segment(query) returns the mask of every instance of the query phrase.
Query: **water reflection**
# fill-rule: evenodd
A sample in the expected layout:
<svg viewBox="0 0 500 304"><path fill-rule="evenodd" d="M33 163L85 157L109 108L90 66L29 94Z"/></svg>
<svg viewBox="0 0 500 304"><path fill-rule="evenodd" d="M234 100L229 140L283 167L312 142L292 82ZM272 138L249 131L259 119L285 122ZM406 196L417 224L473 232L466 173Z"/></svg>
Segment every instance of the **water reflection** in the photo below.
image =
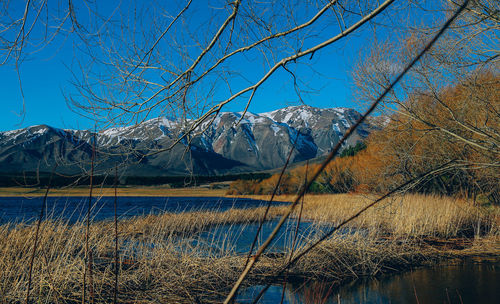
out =
<svg viewBox="0 0 500 304"><path fill-rule="evenodd" d="M475 260L468 259L452 265L446 265L430 268L422 268L400 274L388 276L380 279L362 280L343 286L339 288L330 284L320 283L288 284L285 291L284 303L340 303L344 304L357 303L477 303L497 303L500 298L500 292L498 282L500 282L500 259L487 261L483 260L479 262ZM282 292L281 286L272 286L266 293L260 303L279 303ZM256 294L260 291L261 285L246 289L240 296L239 303L251 303Z"/></svg>
<svg viewBox="0 0 500 304"><path fill-rule="evenodd" d="M193 234L181 237L184 241L188 241L189 247L199 252L204 252L208 255L214 256L223 255L230 253L242 254L248 252L258 230L259 222L250 222L246 223L237 223L223 224L209 227L197 234ZM295 249L300 248L314 241L333 228L331 223L321 223L309 221L301 221L297 228L298 221L293 218L287 219L266 251L268 253L278 253L289 252L295 239ZM257 249L267 239L279 221L277 218L265 222L259 235L259 238L256 244ZM339 236L357 234L364 235L368 232L362 229L344 228L338 231ZM297 231L297 235L296 239L294 238Z"/></svg>

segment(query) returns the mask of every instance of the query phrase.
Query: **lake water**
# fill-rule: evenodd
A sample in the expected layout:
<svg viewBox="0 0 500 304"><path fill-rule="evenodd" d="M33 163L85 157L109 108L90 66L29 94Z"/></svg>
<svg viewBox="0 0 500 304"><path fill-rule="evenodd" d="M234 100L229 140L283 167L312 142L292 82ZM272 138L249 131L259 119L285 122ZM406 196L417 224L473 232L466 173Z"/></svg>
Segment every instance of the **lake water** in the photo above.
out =
<svg viewBox="0 0 500 304"><path fill-rule="evenodd" d="M250 249L253 242L259 226L259 222L251 222L249 223L225 224L209 227L205 230L191 237L190 247L198 250L201 248L210 255L219 253L223 254L228 251L239 254L246 254ZM281 228L279 232L265 252L280 253L289 251L295 240L295 248L299 248L321 236L331 229L331 225L314 223L310 221L301 221L297 229L297 220L293 218L287 220ZM278 222L278 219L271 219L264 223L257 242L257 248L265 241ZM353 233L356 231L349 229L345 229L339 233ZM296 231L298 236L295 238Z"/></svg>
<svg viewBox="0 0 500 304"><path fill-rule="evenodd" d="M141 215L156 214L167 212L206 211L223 211L233 208L251 208L266 205L266 201L241 198L207 197L118 197L118 204L117 213L122 218ZM38 219L43 199L42 197L27 198L23 197L0 197L0 224L10 222L32 221ZM83 219L87 211L88 201L88 197L47 197L46 216L54 218L62 218L70 222L74 222L79 219ZM92 215L94 220L102 220L114 218L114 197L93 198L93 206ZM284 203L273 203L276 205Z"/></svg>
<svg viewBox="0 0 500 304"><path fill-rule="evenodd" d="M421 268L401 274L389 275L379 279L362 280L339 287L333 287L329 284L307 283L290 285L286 285L284 303L321 303L328 304L339 303L343 304L374 303L380 304L399 303L463 303L488 304L499 303L500 295L499 285L500 279L500 259L487 261L467 259L458 263L428 268ZM259 303L279 303L281 298L282 286L272 286L265 294ZM262 286L256 286L245 290L239 296L239 303L252 303L252 299L260 290Z"/></svg>

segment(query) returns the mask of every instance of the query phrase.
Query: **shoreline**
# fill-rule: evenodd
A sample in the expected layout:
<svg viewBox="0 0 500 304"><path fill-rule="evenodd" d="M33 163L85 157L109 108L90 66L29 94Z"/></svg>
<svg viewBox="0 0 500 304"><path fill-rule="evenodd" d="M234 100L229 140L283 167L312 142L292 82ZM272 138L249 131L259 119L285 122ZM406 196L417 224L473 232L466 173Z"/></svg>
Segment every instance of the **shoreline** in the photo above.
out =
<svg viewBox="0 0 500 304"><path fill-rule="evenodd" d="M141 187L117 187L117 197L214 197L237 198L242 198L258 200L269 200L271 194L250 194L244 195L226 194L228 189L212 189L205 187L173 188L162 186L147 186ZM46 188L3 187L0 187L0 198L7 197L44 197ZM49 190L48 197L88 197L89 193L89 186L79 186L66 189L60 188L54 188ZM114 188L106 187L93 189L93 197L114 197ZM283 194L274 196L273 202L289 202L296 198L296 195L288 194ZM311 193L304 196L307 197L326 197L337 194L324 193L324 194ZM344 195L355 196L361 195L356 193L348 193Z"/></svg>
<svg viewBox="0 0 500 304"><path fill-rule="evenodd" d="M211 189L202 187L182 188L173 188L158 186L153 186L149 187L117 187L117 196L122 197L225 197L226 189ZM6 187L0 187L0 197L44 197L46 189L40 188ZM75 187L67 189L56 188L50 189L48 196L51 197L84 197L89 195L89 189L87 185L86 187ZM107 188L93 188L93 196L99 197L102 196L114 196L114 188L105 187Z"/></svg>

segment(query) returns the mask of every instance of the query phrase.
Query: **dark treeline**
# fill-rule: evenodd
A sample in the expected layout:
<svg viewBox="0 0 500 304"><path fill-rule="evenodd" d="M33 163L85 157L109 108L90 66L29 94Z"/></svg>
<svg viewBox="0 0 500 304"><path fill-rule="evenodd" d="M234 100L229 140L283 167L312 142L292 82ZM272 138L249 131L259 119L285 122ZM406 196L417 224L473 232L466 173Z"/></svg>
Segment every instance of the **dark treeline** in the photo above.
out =
<svg viewBox="0 0 500 304"><path fill-rule="evenodd" d="M167 184L173 187L177 187L196 186L202 184L227 181L242 180L252 180L269 178L272 174L264 173L245 173L241 174L222 175L212 176L122 176L119 180L120 185L135 186L144 186L163 185ZM17 186L24 187L46 187L50 179L50 173L42 172L38 173L34 172L26 172L17 174L0 174L0 187L13 187ZM89 176L67 176L54 174L51 184L53 187L76 186L84 186L89 184ZM111 176L98 175L94 177L94 184L109 186L114 185L114 178Z"/></svg>

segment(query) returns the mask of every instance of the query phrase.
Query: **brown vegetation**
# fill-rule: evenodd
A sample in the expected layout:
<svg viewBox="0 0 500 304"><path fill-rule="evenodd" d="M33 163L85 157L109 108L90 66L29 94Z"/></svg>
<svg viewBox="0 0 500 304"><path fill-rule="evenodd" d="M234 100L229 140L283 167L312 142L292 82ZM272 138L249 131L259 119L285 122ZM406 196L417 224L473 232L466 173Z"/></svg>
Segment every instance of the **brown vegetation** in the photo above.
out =
<svg viewBox="0 0 500 304"><path fill-rule="evenodd" d="M171 188L167 186L153 186L149 187L143 186L133 186L129 187L119 187L117 190L119 196L158 196L162 197L169 196L173 197L177 196L194 197L201 197L224 196L227 190L221 189L214 189L198 187L187 188ZM0 187L0 197L22 196L33 197L43 196L46 190L39 188L7 187ZM71 188L61 188L51 189L48 196L88 196L88 187L73 187ZM98 187L100 188L94 189L96 196L114 196L114 188L106 187Z"/></svg>
<svg viewBox="0 0 500 304"><path fill-rule="evenodd" d="M470 237L479 236L486 231L498 233L500 218L500 207L482 207L474 204L472 200L434 195L408 194L402 196L397 196L384 200L375 208L368 210L348 225L352 228L359 228L374 229L392 236L431 237L449 238L458 237ZM305 195L303 214L305 218L318 222L337 223L350 216L373 200L377 196L371 195L354 194L314 195ZM290 195L282 195L275 199L279 201L290 201L294 197ZM259 199L268 199L268 195L253 195L248 197Z"/></svg>
<svg viewBox="0 0 500 304"><path fill-rule="evenodd" d="M443 256L477 253L500 255L499 240L499 209L480 207L464 200L433 196L410 195L385 201L377 208L369 211L354 222L345 230L336 234L306 256L290 269L289 278L293 280L317 279L340 282L363 276L369 276L390 272L433 261ZM139 302L143 303L170 302L190 303L220 301L237 277L246 258L246 254L237 254L230 244L209 252L199 243L194 242L202 231L217 225L256 222L261 218L265 208L247 210L234 209L223 212L195 212L141 217L124 220L119 223L120 270L119 283L119 302ZM42 303L81 303L81 279L84 269L84 223L69 225L59 220L43 222L33 274L32 300ZM23 298L26 291L29 253L33 245L34 225L29 224L9 225L0 226L0 303L14 303ZM114 282L113 261L114 247L113 222L99 222L91 225L89 244L94 256L94 289L97 302L111 302ZM320 225L329 225L351 214L370 199L363 195L306 195L303 214L306 219ZM286 251L283 255L265 255L250 277L249 284L265 282L288 259ZM437 245L436 240L451 243L467 240L462 247ZM274 218L284 211L286 207L271 207L270 218Z"/></svg>

